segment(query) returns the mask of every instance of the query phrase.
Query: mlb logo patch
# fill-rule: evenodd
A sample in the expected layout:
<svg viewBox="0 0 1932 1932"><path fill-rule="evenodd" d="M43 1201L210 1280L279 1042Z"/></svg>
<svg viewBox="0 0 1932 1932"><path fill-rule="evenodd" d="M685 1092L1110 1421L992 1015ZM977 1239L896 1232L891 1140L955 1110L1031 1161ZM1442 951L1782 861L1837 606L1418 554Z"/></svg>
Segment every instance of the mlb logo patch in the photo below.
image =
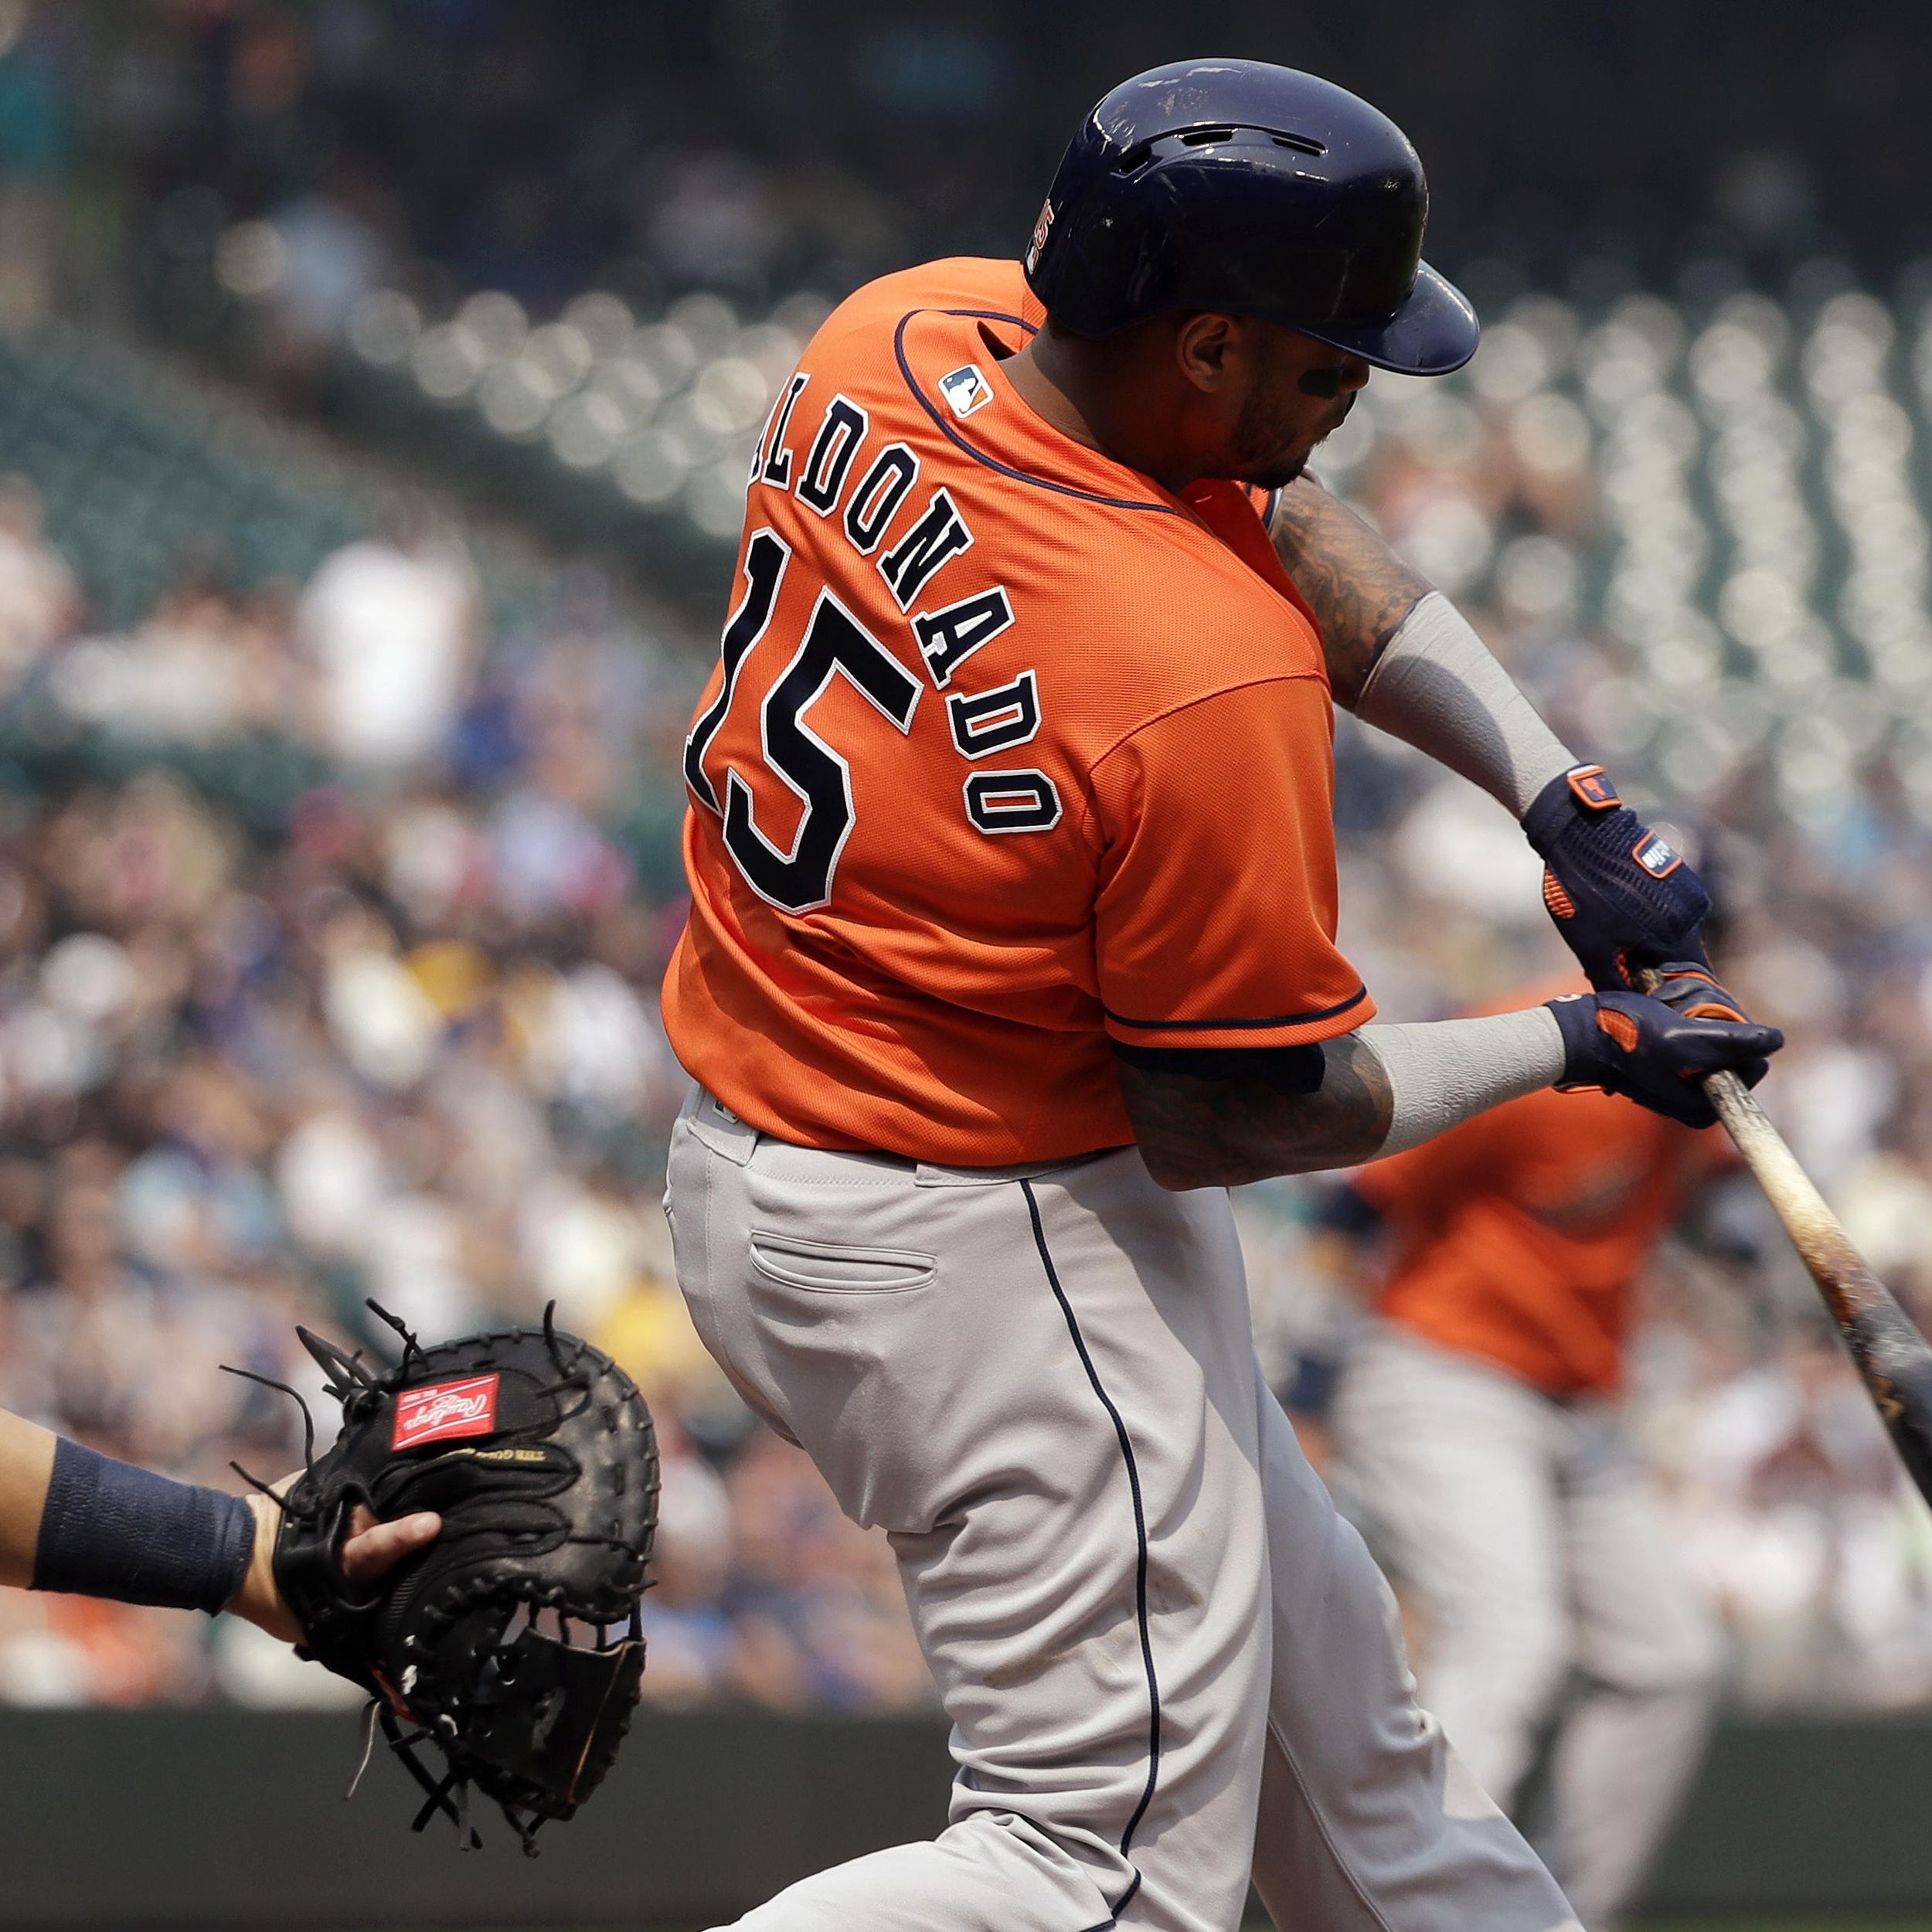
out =
<svg viewBox="0 0 1932 1932"><path fill-rule="evenodd" d="M403 1392L398 1397L393 1427L392 1448L400 1452L434 1441L486 1436L494 1432L500 1376L493 1374L434 1384Z"/></svg>
<svg viewBox="0 0 1932 1932"><path fill-rule="evenodd" d="M984 372L977 366L970 364L951 372L940 379L939 387L955 415L963 419L993 400L993 393Z"/></svg>

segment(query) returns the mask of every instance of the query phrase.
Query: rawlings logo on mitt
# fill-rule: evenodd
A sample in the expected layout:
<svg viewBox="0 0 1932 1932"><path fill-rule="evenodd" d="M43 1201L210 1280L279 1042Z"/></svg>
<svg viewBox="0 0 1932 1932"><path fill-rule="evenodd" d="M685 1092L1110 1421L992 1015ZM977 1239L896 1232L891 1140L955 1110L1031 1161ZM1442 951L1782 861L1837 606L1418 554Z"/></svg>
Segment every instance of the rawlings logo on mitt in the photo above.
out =
<svg viewBox="0 0 1932 1932"><path fill-rule="evenodd" d="M400 1321L376 1309L404 1338L402 1362L382 1374L304 1329L297 1330L343 1410L336 1444L308 1464L286 1498L273 1563L281 1596L304 1632L301 1651L370 1692L369 1713L427 1794L415 1829L440 1812L454 1820L465 1843L479 1842L467 1818L471 1784L498 1803L529 1852L543 1819L570 1818L610 1769L638 1699L645 1652L638 1619L657 1516L658 1464L652 1422L640 1392L620 1367L593 1346L553 1327L485 1334L424 1349ZM440 1513L441 1533L365 1592L345 1581L338 1559L352 1512L359 1503L383 1520L423 1509ZM440 1777L418 1754L428 1744L447 1760Z"/></svg>
<svg viewBox="0 0 1932 1932"><path fill-rule="evenodd" d="M497 1392L501 1376L494 1374L406 1391L397 1397L390 1447L397 1451L415 1448L434 1440L490 1434L494 1431Z"/></svg>

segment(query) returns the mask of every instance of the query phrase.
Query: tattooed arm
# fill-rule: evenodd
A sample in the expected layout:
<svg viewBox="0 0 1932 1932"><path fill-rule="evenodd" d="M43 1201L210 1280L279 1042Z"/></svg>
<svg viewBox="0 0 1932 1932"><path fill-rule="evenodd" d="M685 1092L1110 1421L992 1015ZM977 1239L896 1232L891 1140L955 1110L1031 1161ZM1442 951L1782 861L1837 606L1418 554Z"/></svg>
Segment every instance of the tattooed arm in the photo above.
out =
<svg viewBox="0 0 1932 1932"><path fill-rule="evenodd" d="M1155 1181L1171 1190L1235 1184L1349 1165L1411 1148L1494 1106L1549 1085L1563 1076L1566 1058L1562 1030L1549 1008L1427 1024L1376 1025L1321 1044L1255 1050L1116 1048L1123 1098L1144 1158Z"/></svg>
<svg viewBox="0 0 1932 1932"><path fill-rule="evenodd" d="M1121 1055L1119 1070L1124 1100L1146 1165L1158 1183L1172 1190L1230 1185L1353 1164L1373 1156L1386 1138L1392 1117L1391 1087L1381 1062L1357 1033L1315 1048L1282 1049L1281 1054L1140 1052ZM1313 1055L1319 1085L1312 1092L1287 1090L1304 1083L1291 1076L1285 1080L1267 1064L1289 1056ZM1216 1077L1208 1064L1217 1058L1236 1062L1241 1070Z"/></svg>
<svg viewBox="0 0 1932 1932"><path fill-rule="evenodd" d="M1379 655L1403 621L1434 587L1396 557L1386 542L1361 519L1311 479L1304 476L1280 492L1270 532L1278 557L1320 625L1333 694L1337 702L1352 710Z"/></svg>
<svg viewBox="0 0 1932 1932"><path fill-rule="evenodd" d="M1577 764L1475 631L1442 595L1400 560L1369 526L1304 477L1281 492L1271 529L1277 553L1319 623L1334 699L1365 722L1403 740L1481 787L1520 818L1543 787Z"/></svg>

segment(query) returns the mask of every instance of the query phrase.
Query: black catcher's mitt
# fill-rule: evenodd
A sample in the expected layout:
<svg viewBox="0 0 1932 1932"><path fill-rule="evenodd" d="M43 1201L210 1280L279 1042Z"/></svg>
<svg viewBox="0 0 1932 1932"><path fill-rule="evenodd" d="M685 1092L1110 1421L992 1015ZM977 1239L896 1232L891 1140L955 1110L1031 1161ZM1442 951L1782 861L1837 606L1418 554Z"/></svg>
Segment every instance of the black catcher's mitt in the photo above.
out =
<svg viewBox="0 0 1932 1932"><path fill-rule="evenodd" d="M652 1419L635 1384L607 1355L554 1327L485 1334L423 1349L400 1323L378 1310L404 1337L402 1362L381 1374L304 1329L297 1331L342 1406L343 1426L334 1447L315 1459L287 1495L273 1563L280 1594L303 1631L302 1652L368 1690L386 1734L429 1797L414 1823L420 1832L439 1811L454 1820L465 1845L478 1842L467 1819L470 1784L498 1803L529 1852L543 1819L569 1818L609 1770L637 1702L645 1653L638 1617L656 1520L658 1475ZM420 1509L441 1514L441 1533L365 1593L344 1579L338 1555L358 1502L385 1521ZM440 1779L417 1753L433 1743L448 1761Z"/></svg>

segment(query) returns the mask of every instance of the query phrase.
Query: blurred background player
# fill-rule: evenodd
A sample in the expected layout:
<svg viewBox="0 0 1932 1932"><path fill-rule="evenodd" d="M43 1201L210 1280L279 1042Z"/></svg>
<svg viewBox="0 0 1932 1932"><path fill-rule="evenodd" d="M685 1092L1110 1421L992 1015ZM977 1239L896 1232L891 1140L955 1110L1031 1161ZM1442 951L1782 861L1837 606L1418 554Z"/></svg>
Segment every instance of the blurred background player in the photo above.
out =
<svg viewBox="0 0 1932 1932"><path fill-rule="evenodd" d="M1694 1583L1621 1412L1642 1276L1658 1245L1713 1176L1730 1165L1721 1131L1692 1129L1598 1090L1546 1090L1515 1100L1407 1152L1362 1166L1334 1185L1320 1223L1375 1319L1346 1352L1331 1399L1314 1362L1290 1400L1403 1599L1423 1702L1498 1804L1519 1811L1536 1766L1546 1764L1558 1871L1588 1927L1613 1924L1642 1879L1702 1752L1719 1684L1723 1651L1717 1622Z"/></svg>

